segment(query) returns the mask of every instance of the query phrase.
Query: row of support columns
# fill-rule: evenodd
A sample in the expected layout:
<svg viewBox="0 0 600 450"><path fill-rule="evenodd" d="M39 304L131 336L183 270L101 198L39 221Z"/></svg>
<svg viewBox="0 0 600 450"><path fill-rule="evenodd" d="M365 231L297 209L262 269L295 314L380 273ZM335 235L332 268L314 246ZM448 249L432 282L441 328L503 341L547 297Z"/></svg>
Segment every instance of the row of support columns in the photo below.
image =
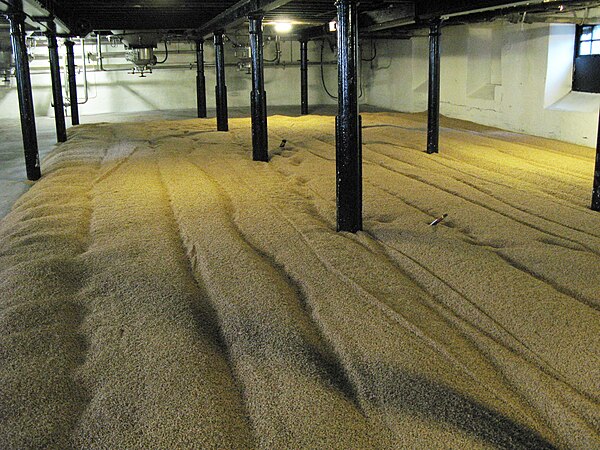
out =
<svg viewBox="0 0 600 450"><path fill-rule="evenodd" d="M356 0L336 0L338 15L338 63L339 97L338 114L336 118L336 172L337 226L338 231L356 232L362 229L362 149L361 120L358 109L358 20ZM263 33L261 16L249 16L249 24L252 70L251 110L253 161L268 161L267 105L264 83ZM228 131L227 92L225 81L225 72L223 38L223 31L218 31L214 35L216 66L216 87L217 129L221 131ZM308 114L308 41L303 39L300 43L301 65L301 114ZM206 117L206 104L202 44L200 40L197 44L198 90L198 117Z"/></svg>
<svg viewBox="0 0 600 450"><path fill-rule="evenodd" d="M358 106L358 43L357 0L337 0L338 82L338 113L336 117L336 181L337 227L338 231L356 232L362 229L362 152L361 119ZM29 66L25 37L25 17L22 0L11 0L8 14L15 64L27 176L31 181L41 178ZM262 16L251 16L249 28L252 66L252 81L251 102L253 157L254 161L268 161L268 138L266 93L264 87L264 70ZM440 51L441 21L435 20L430 24L429 47L429 79L427 153L439 153ZM67 140L55 23L49 19L47 34L57 137L59 143ZM225 82L225 70L223 30L214 33L217 84L215 89L217 113L217 130L228 131L227 88ZM73 126L79 124L79 118L73 42L66 40L67 63L71 113ZM203 40L198 40L196 44L197 62L197 93L198 117L206 117L206 91ZM303 39L300 43L301 65L301 114L308 114L308 41ZM592 209L600 212L600 136L599 132L592 202Z"/></svg>
<svg viewBox="0 0 600 450"><path fill-rule="evenodd" d="M67 54L67 65L68 79L69 95L71 115L71 122L73 126L79 125L79 117L78 98L77 91L76 72L74 52L74 42L68 39L65 43Z"/></svg>
<svg viewBox="0 0 600 450"><path fill-rule="evenodd" d="M300 40L300 60L301 82L301 114L306 115L309 113L308 102L308 40Z"/></svg>
<svg viewBox="0 0 600 450"><path fill-rule="evenodd" d="M206 86L204 60L204 40L201 39L196 41L196 49L197 71L196 81L197 93L197 112L198 118L207 118Z"/></svg>
<svg viewBox="0 0 600 450"><path fill-rule="evenodd" d="M430 23L429 44L429 72L428 95L428 120L427 143L427 154L439 153L439 135L440 95L440 47L441 23L438 19Z"/></svg>
<svg viewBox="0 0 600 450"><path fill-rule="evenodd" d="M23 5L21 0L11 0L10 9L7 15L10 23L10 30L13 53L15 61L15 65L21 125L23 140L27 178L33 181L38 180L41 176L35 119L29 64L25 36L25 15L23 11Z"/></svg>
<svg viewBox="0 0 600 450"><path fill-rule="evenodd" d="M214 34L214 42L216 65L216 86L215 90L217 121L217 131L228 131L228 116L227 93L227 87L225 83L225 72L224 49L223 31L219 31Z"/></svg>
<svg viewBox="0 0 600 450"><path fill-rule="evenodd" d="M358 105L358 66L359 62L358 45L358 29L357 4L356 0L336 0L337 12L338 73L338 114L336 118L336 183L337 227L338 231L356 232L362 230L362 148L361 121Z"/></svg>
<svg viewBox="0 0 600 450"><path fill-rule="evenodd" d="M359 63L358 40L358 23L357 0L337 0L335 4L337 9L338 73L338 113L336 117L336 187L337 231L355 232L362 230L362 144L361 119L358 106L358 67ZM251 16L249 28L252 68L251 110L253 159L257 161L268 161L268 139L266 93L264 89L264 70L262 20L262 16ZM228 131L227 90L225 83L225 72L223 38L223 31L217 31L214 35L216 66L216 88L217 130ZM301 68L301 114L308 114L308 40L300 40ZM198 117L206 117L206 103L202 41L197 41L197 59Z"/></svg>
<svg viewBox="0 0 600 450"><path fill-rule="evenodd" d="M56 28L54 23L51 19L47 24L48 29L47 36L52 86L53 101L57 139L58 142L66 142L67 138L62 90L60 67L60 63L56 33Z"/></svg>
<svg viewBox="0 0 600 450"><path fill-rule="evenodd" d="M264 89L264 69L262 16L250 17L250 23L249 27L251 54L252 72L251 109L252 130L253 160L267 162L268 160L268 143L267 114L266 93Z"/></svg>
<svg viewBox="0 0 600 450"><path fill-rule="evenodd" d="M224 54L223 45L222 32L215 33L216 72L217 76L216 96L218 131L227 131L226 123L228 115L227 108L227 89L225 84L224 59L220 56ZM206 84L204 54L204 39L195 40L196 48L197 75L196 79L197 95L197 114L198 118L207 118ZM309 112L308 93L308 40L300 40L301 101L301 114L306 116ZM262 91L266 100L266 92L264 92L264 60L262 56L262 46L261 45L260 54L252 57L253 68L255 67L261 74L257 80L253 75L253 82L262 83L263 86ZM252 36L258 37L259 33L250 30L252 46ZM251 20L251 27L256 28L256 23L252 24L252 20L260 20L262 23L262 18L255 18ZM253 89L252 92L256 91L261 92L261 88L255 88L253 83ZM259 36L262 42L262 29ZM256 73L253 69L253 74ZM265 107L266 112L266 102Z"/></svg>
<svg viewBox="0 0 600 450"><path fill-rule="evenodd" d="M336 5L338 12L338 55L339 101L338 114L336 118L337 227L338 231L356 232L362 229L362 162L361 119L358 112L358 41L357 0L337 0ZM249 25L252 71L251 111L253 160L268 162L268 142L266 94L264 86L263 30L262 16L249 16ZM227 91L225 78L223 30L214 33L214 42L216 65L216 83L215 92L217 115L217 130L228 131ZM203 45L203 41L196 41L197 58L197 95L198 117L206 117L206 104ZM301 66L301 114L308 114L308 40L300 40Z"/></svg>
<svg viewBox="0 0 600 450"><path fill-rule="evenodd" d="M33 99L25 30L25 16L22 0L10 0L9 9L6 15L9 21L12 47L14 58L23 142L27 178L33 181L38 180L41 175ZM67 139L60 69L60 62L55 24L51 18L47 22L47 36L54 108L57 142L65 142ZM73 42L68 39L65 43L67 50L67 63L71 113L73 126L79 124L79 118Z"/></svg>

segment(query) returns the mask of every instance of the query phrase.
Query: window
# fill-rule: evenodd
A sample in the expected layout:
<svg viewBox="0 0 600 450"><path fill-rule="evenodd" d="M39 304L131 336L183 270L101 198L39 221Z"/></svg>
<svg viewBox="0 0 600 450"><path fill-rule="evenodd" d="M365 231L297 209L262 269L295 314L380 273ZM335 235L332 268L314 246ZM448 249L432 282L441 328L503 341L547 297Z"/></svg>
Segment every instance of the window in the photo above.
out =
<svg viewBox="0 0 600 450"><path fill-rule="evenodd" d="M580 26L578 30L578 43L577 56L596 55L600 54L600 24L595 26Z"/></svg>
<svg viewBox="0 0 600 450"><path fill-rule="evenodd" d="M573 81L573 91L596 93L600 93L600 25L585 25L577 27L575 43L575 51Z"/></svg>

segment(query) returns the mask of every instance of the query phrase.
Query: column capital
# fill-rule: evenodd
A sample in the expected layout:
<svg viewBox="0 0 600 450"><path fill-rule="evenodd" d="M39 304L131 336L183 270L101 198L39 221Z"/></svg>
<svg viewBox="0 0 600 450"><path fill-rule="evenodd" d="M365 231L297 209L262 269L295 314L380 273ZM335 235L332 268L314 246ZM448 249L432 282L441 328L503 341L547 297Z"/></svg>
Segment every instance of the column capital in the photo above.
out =
<svg viewBox="0 0 600 450"><path fill-rule="evenodd" d="M45 33L46 35L53 34L51 35L56 35L56 25L54 21L54 19L51 15L51 17L48 17L46 21L45 19L47 31Z"/></svg>
<svg viewBox="0 0 600 450"><path fill-rule="evenodd" d="M10 21L24 22L26 17L26 14L22 11L15 9L11 9L9 6L9 9L5 11L0 13L0 16L3 16Z"/></svg>
<svg viewBox="0 0 600 450"><path fill-rule="evenodd" d="M338 7L343 6L347 6L353 4L355 4L354 5L358 3L358 0L336 0L335 2L335 6Z"/></svg>
<svg viewBox="0 0 600 450"><path fill-rule="evenodd" d="M430 36L434 33L438 34L440 33L440 29L444 21L440 18L435 18L431 20L428 22L430 29Z"/></svg>
<svg viewBox="0 0 600 450"><path fill-rule="evenodd" d="M247 17L249 17L249 33L251 34L255 34L259 33L263 31L262 24L263 16L261 15L252 15Z"/></svg>
<svg viewBox="0 0 600 450"><path fill-rule="evenodd" d="M224 31L220 30L221 31L215 31L214 34L214 44L217 45L223 45L224 37Z"/></svg>

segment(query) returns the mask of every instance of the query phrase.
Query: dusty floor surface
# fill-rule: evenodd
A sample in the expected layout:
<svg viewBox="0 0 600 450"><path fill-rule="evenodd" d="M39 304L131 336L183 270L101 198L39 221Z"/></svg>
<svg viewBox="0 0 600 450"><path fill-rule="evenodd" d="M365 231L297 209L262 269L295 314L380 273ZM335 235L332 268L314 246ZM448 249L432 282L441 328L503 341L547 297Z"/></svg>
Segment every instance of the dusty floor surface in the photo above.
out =
<svg viewBox="0 0 600 450"><path fill-rule="evenodd" d="M0 441L3 448L464 448L600 448L600 288L600 215L589 210L593 162L593 150L446 120L440 155L424 154L424 116L381 113L363 115L365 231L355 235L335 233L335 154L332 116L270 117L271 163L251 162L249 119L232 119L230 133L215 133L214 120L84 125L71 130L71 137L43 162L45 177L18 201L10 214L0 222ZM436 228L427 224L445 212L449 217Z"/></svg>

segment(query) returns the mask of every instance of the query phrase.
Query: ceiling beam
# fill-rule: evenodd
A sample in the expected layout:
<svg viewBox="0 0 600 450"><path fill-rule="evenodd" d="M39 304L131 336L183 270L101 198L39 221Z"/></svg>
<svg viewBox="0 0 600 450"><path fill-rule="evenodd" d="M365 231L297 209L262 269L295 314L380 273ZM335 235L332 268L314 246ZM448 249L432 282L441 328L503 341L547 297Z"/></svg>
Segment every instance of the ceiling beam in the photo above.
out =
<svg viewBox="0 0 600 450"><path fill-rule="evenodd" d="M319 39L323 38L327 36L335 36L335 33L329 32L327 24L322 26L317 26L306 28L300 31L299 36L299 40L303 40L307 41L312 40Z"/></svg>
<svg viewBox="0 0 600 450"><path fill-rule="evenodd" d="M361 31L371 32L382 31L398 27L415 23L415 6L414 2L395 3L395 6L377 10L362 12L359 22Z"/></svg>
<svg viewBox="0 0 600 450"><path fill-rule="evenodd" d="M34 29L46 29L45 25L39 21L35 20L36 17L47 17L51 16L51 12L46 8L37 0L22 0L23 10L26 15L26 19L25 20L26 24ZM58 18L54 17L53 20L56 25L57 31L58 33L69 34L69 28L63 21ZM9 11L11 2L12 1L0 1L0 13Z"/></svg>
<svg viewBox="0 0 600 450"><path fill-rule="evenodd" d="M484 22L501 18L509 18L517 14L530 13L559 13L563 8L563 2L559 0L536 1L514 3L487 10L479 10L464 14L455 14L441 17L446 24L458 24ZM574 1L573 6L578 2Z"/></svg>
<svg viewBox="0 0 600 450"><path fill-rule="evenodd" d="M237 3L220 14L196 30L196 34L200 37L204 38L208 37L216 31L223 30L228 27L234 27L245 21L249 15L264 13L274 10L292 1L293 0L242 0Z"/></svg>
<svg viewBox="0 0 600 450"><path fill-rule="evenodd" d="M495 9L513 6L522 6L530 4L542 3L544 0L532 0L518 1L496 0L449 0L442 2L438 0L422 0L416 3L416 14L417 18L424 21L442 16L449 16L462 15L472 13L478 13L486 11L491 11Z"/></svg>

